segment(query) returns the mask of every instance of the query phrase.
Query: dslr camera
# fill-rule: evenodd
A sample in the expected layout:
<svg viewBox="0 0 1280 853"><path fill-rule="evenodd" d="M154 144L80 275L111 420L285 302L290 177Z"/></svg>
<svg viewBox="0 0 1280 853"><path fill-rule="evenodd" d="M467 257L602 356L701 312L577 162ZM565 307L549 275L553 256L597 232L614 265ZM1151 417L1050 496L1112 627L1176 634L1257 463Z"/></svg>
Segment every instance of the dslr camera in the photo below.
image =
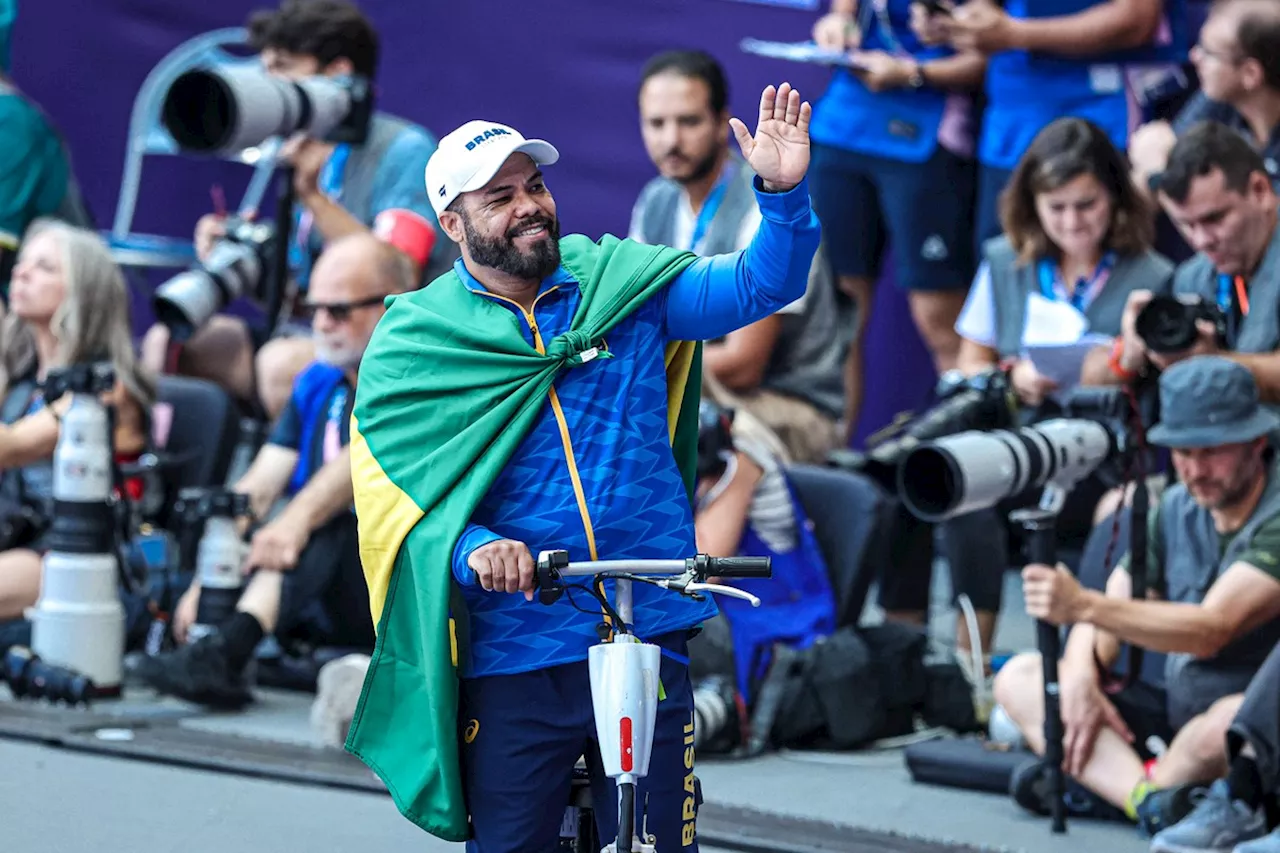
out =
<svg viewBox="0 0 1280 853"><path fill-rule="evenodd" d="M1226 348L1227 320L1225 313L1216 303L1195 295L1178 296L1163 294L1155 296L1139 313L1135 321L1135 331L1151 351L1162 354L1184 351L1194 344L1198 336L1197 321L1209 321L1214 327L1219 348Z"/></svg>
<svg viewBox="0 0 1280 853"><path fill-rule="evenodd" d="M884 432L873 438L873 444L865 454L852 451L835 451L830 456L830 464L870 476L891 491L895 489L900 465L913 450L923 444L942 437L970 430L982 431L1004 429L1013 426L1018 406L1007 372L992 368L967 378L958 371L950 371L940 378L936 394L940 401L937 405L889 433Z"/></svg>
<svg viewBox="0 0 1280 853"><path fill-rule="evenodd" d="M153 295L153 308L159 321L168 327L175 341L184 342L231 302L243 296L265 302L270 271L278 250L275 225L234 217L227 220L225 236L215 244L206 261L173 277L159 286Z"/></svg>
<svg viewBox="0 0 1280 853"><path fill-rule="evenodd" d="M285 139L299 134L337 144L363 145L367 140L374 111L373 82L360 74L341 77L314 76L300 80L283 79L256 65L226 64L193 69L178 76L162 97L161 121L181 152L225 157L256 148L272 138ZM281 248L273 225L234 218L228 221L226 236L216 244L207 261L167 281L157 289L153 301L158 320L168 327L175 341L184 342L230 302L242 296L269 303L273 294L271 271Z"/></svg>

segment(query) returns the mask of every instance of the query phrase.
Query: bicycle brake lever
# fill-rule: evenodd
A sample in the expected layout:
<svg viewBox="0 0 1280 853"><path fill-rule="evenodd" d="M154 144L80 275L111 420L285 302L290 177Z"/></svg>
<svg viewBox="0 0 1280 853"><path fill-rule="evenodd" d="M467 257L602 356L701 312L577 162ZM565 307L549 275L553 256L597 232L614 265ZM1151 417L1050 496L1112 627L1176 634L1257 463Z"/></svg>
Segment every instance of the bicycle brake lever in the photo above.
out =
<svg viewBox="0 0 1280 853"><path fill-rule="evenodd" d="M711 592L741 599L750 602L753 607L758 607L761 603L759 598L738 588L725 585L695 582L687 585L685 592Z"/></svg>

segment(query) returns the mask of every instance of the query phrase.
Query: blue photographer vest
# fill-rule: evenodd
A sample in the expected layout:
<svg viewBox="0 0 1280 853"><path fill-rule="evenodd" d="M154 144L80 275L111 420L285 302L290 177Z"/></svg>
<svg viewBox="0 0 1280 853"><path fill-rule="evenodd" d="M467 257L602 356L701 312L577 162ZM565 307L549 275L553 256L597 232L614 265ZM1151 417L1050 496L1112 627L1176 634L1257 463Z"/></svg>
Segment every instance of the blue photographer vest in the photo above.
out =
<svg viewBox="0 0 1280 853"><path fill-rule="evenodd" d="M1163 495L1160 504L1160 542L1167 601L1201 604L1213 582L1239 558L1260 526L1280 514L1280 465L1273 464L1268 473L1268 484L1253 513L1219 558L1220 540L1209 511L1196 504L1182 484L1172 486ZM1264 660L1280 639L1280 618L1261 625L1230 643L1211 659L1199 659L1188 653L1169 653L1166 658L1166 683L1171 721L1177 726L1203 711L1217 699L1244 691Z"/></svg>
<svg viewBox="0 0 1280 853"><path fill-rule="evenodd" d="M1152 46L1079 57L1066 57L1018 50L998 53L989 59L985 84L988 99L979 146L979 160L985 165L1001 169L1013 169L1038 132L1047 124L1063 115L1084 118L1095 122L1122 151L1126 149L1131 121L1126 76L1129 67L1184 63L1191 40L1186 0L1164 0L1164 20L1161 29L1168 38ZM1005 11L1014 18L1029 19L1071 15L1098 5L1101 0L1008 0Z"/></svg>
<svg viewBox="0 0 1280 853"><path fill-rule="evenodd" d="M327 413L323 410L335 390L345 379L343 371L335 366L320 362L314 362L299 375L294 385L292 398L300 419L301 435L298 461L288 485L288 493L291 497L303 487L315 472L314 460L317 441L322 441Z"/></svg>
<svg viewBox="0 0 1280 853"><path fill-rule="evenodd" d="M756 596L762 601L760 607L752 607L749 602L725 596L718 598L718 604L729 625L732 637L737 688L749 706L753 700L753 688L768 671L774 644L783 643L798 649L807 648L836 630L836 607L826 564L808 518L789 481L787 481L797 530L797 544L790 552L778 552L770 549L748 524L738 550L740 556L769 556L772 561L772 577L768 579L734 579L732 585Z"/></svg>
<svg viewBox="0 0 1280 853"><path fill-rule="evenodd" d="M928 160L937 149L939 129L946 109L948 93L930 87L894 89L876 93L870 91L849 69L837 68L826 91L814 107L810 127L810 138L817 143L865 154L906 162L918 163ZM909 27L910 0L865 0L859 5L858 18L862 33L862 49L880 50L893 54L909 54L921 62L951 55L950 48L922 46ZM889 19L890 30L886 32L880 13Z"/></svg>

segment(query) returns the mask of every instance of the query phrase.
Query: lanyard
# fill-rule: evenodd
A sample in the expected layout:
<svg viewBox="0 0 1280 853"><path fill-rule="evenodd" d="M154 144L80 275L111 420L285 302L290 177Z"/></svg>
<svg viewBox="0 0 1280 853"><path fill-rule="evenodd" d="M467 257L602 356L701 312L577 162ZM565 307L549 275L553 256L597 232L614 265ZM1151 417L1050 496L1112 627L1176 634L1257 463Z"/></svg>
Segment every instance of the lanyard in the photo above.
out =
<svg viewBox="0 0 1280 853"><path fill-rule="evenodd" d="M691 251L697 251L720 207L735 169L734 163L727 163L720 179L705 201L696 219L690 246Z"/></svg>
<svg viewBox="0 0 1280 853"><path fill-rule="evenodd" d="M346 144L337 145L318 177L318 187L320 192L339 204L343 193L346 166L351 152L351 147ZM290 265L296 270L302 269L310 253L310 241L313 224L313 216L310 210L302 207L296 219L294 240L290 247Z"/></svg>
<svg viewBox="0 0 1280 853"><path fill-rule="evenodd" d="M1229 340L1236 340L1243 320L1248 315L1250 307L1246 283L1242 276L1232 276L1225 274L1219 274L1217 280L1217 303L1227 320ZM1233 284L1235 299L1232 298Z"/></svg>
<svg viewBox="0 0 1280 853"><path fill-rule="evenodd" d="M1073 288L1069 290L1059 276L1056 264L1051 259L1043 258L1038 262L1038 275L1041 292L1044 297L1052 301L1062 298L1083 314L1107 282L1116 261L1115 252L1107 252L1103 256L1089 279L1079 279Z"/></svg>
<svg viewBox="0 0 1280 853"><path fill-rule="evenodd" d="M1247 316L1249 312L1249 303L1246 286L1242 276L1230 276L1226 274L1218 274L1217 305L1226 313L1230 314L1232 309L1232 302L1231 293L1233 285L1242 316Z"/></svg>
<svg viewBox="0 0 1280 853"><path fill-rule="evenodd" d="M871 5L877 21L881 35L889 49L890 53L903 57L908 57L912 56L897 36L888 11L888 0L875 0Z"/></svg>
<svg viewBox="0 0 1280 853"><path fill-rule="evenodd" d="M342 451L341 430L349 395L348 387L344 384L335 389L327 414L322 451L322 465L331 461Z"/></svg>

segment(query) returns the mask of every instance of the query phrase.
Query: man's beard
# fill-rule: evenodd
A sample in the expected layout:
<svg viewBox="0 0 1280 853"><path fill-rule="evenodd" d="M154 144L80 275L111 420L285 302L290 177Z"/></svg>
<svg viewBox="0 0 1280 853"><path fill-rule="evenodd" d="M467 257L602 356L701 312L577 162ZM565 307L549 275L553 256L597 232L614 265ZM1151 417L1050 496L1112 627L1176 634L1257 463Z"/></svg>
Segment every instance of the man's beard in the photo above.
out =
<svg viewBox="0 0 1280 853"><path fill-rule="evenodd" d="M518 279L540 281L551 275L560 265L561 257L558 242L560 235L558 219L539 214L528 217L515 224L503 236L492 238L479 234L473 227L470 217L464 212L462 218L467 246L474 262L483 266L498 270ZM536 242L530 252L524 253L514 245L515 235L526 228L540 223L546 227L546 238Z"/></svg>
<svg viewBox="0 0 1280 853"><path fill-rule="evenodd" d="M313 339L316 360L343 370L350 370L358 368L362 359L363 349L353 349L348 346L330 344L318 336Z"/></svg>
<svg viewBox="0 0 1280 853"><path fill-rule="evenodd" d="M713 148L703 159L695 162L689 174L675 180L682 185L699 182L709 176L716 167L722 152L720 148Z"/></svg>

